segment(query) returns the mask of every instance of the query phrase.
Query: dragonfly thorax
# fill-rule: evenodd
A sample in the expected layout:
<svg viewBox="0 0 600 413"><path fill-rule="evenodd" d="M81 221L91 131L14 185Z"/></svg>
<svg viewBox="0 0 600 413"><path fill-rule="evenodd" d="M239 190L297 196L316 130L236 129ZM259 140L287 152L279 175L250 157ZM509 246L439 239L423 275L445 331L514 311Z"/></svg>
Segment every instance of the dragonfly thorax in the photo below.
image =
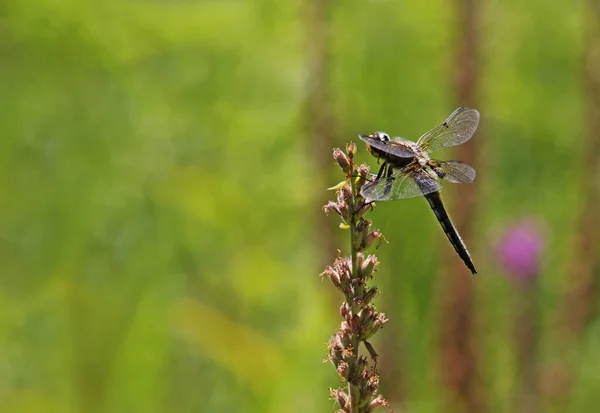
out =
<svg viewBox="0 0 600 413"><path fill-rule="evenodd" d="M421 167L424 168L430 164L431 160L428 154L420 148L418 144L412 144L411 147L415 154L415 157Z"/></svg>

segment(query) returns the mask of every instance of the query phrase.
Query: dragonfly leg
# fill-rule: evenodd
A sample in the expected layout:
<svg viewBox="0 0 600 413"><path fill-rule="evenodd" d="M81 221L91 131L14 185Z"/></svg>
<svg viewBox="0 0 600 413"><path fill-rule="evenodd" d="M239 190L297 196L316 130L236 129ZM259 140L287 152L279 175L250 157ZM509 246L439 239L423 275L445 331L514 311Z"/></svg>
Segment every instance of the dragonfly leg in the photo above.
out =
<svg viewBox="0 0 600 413"><path fill-rule="evenodd" d="M381 166L375 179L376 182L383 174L383 173L387 166L387 163L384 162Z"/></svg>
<svg viewBox="0 0 600 413"><path fill-rule="evenodd" d="M393 177L393 168L389 165L387 165L386 181L386 185L384 191L384 196L387 196L391 191L394 178Z"/></svg>
<svg viewBox="0 0 600 413"><path fill-rule="evenodd" d="M379 170L375 179L371 180L363 186L361 190L361 194L362 194L364 190L371 187L376 184L381 177L384 173L386 169L387 167L388 169L388 164L384 162L381 166ZM362 207L358 210L362 209Z"/></svg>
<svg viewBox="0 0 600 413"><path fill-rule="evenodd" d="M369 202L365 202L362 206L360 206L356 212L356 214L359 214L362 210L363 208L368 207L370 206L372 210L374 203L375 205L375 201L367 201Z"/></svg>

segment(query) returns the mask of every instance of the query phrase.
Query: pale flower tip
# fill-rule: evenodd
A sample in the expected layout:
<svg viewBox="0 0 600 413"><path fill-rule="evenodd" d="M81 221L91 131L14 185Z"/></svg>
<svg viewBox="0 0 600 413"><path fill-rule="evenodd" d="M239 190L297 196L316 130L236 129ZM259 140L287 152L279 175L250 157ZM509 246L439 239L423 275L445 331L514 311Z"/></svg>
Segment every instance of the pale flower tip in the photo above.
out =
<svg viewBox="0 0 600 413"><path fill-rule="evenodd" d="M348 406L349 408L349 397L346 393L339 389L330 389L330 396L335 399L344 412Z"/></svg>
<svg viewBox="0 0 600 413"><path fill-rule="evenodd" d="M372 276L372 273L377 270L379 266L379 262L376 256L374 255L369 255L364 261L360 269L361 273L364 277L368 277Z"/></svg>
<svg viewBox="0 0 600 413"><path fill-rule="evenodd" d="M333 152L333 156L336 161L342 170L346 173L348 173L351 169L351 165L347 155L345 155L339 148L335 148ZM352 156L349 157L352 158Z"/></svg>
<svg viewBox="0 0 600 413"><path fill-rule="evenodd" d="M350 142L350 143L346 145L346 152L347 152L349 157L352 158L353 158L357 151L357 146L354 142Z"/></svg>
<svg viewBox="0 0 600 413"><path fill-rule="evenodd" d="M340 376L346 380L348 379L349 370L349 366L348 363L343 361L344 362L340 362L337 367L337 371Z"/></svg>
<svg viewBox="0 0 600 413"><path fill-rule="evenodd" d="M371 401L367 407L366 411L368 412L372 412L373 411L377 408L383 406L387 407L390 412L392 412L393 411L390 406L388 402L380 395L375 398L375 399Z"/></svg>
<svg viewBox="0 0 600 413"><path fill-rule="evenodd" d="M342 223L339 224L339 228L344 229L342 230L346 230L350 228L351 227L347 224L342 222Z"/></svg>
<svg viewBox="0 0 600 413"><path fill-rule="evenodd" d="M361 164L358 168L358 175L363 178L367 178L370 171L370 170L369 166L365 164Z"/></svg>
<svg viewBox="0 0 600 413"><path fill-rule="evenodd" d="M341 189L347 182L348 181L344 180L332 187L326 189L329 190L336 191Z"/></svg>

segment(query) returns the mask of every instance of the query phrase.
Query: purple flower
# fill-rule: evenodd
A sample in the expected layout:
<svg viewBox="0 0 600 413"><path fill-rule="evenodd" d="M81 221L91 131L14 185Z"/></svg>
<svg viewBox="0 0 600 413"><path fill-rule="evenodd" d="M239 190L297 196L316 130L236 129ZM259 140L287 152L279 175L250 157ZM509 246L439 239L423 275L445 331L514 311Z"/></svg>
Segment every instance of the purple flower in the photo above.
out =
<svg viewBox="0 0 600 413"><path fill-rule="evenodd" d="M534 278L539 274L540 260L540 256L544 247L544 240L539 226L532 220L523 220L507 228L507 229L501 237L497 248L497 255L500 262L507 272L509 277L516 281L526 281Z"/></svg>

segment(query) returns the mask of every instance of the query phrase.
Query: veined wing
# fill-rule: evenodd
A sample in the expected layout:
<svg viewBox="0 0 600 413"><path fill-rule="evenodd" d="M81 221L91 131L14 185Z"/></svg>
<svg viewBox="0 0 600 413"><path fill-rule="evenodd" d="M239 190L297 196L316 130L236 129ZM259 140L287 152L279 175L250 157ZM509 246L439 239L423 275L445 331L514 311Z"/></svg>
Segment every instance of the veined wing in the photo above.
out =
<svg viewBox="0 0 600 413"><path fill-rule="evenodd" d="M480 115L477 110L465 107L460 107L453 112L446 120L443 124L433 129L421 136L417 143L425 152L430 153L449 147L459 145L467 141L472 137L478 126Z"/></svg>
<svg viewBox="0 0 600 413"><path fill-rule="evenodd" d="M396 171L388 177L384 176L374 182L367 183L361 189L361 195L370 201L375 201L401 199L416 197L424 195L441 190L442 185L439 181L432 177L425 171L421 169L415 170L414 165L410 165L402 169Z"/></svg>
<svg viewBox="0 0 600 413"><path fill-rule="evenodd" d="M440 177L446 181L454 183L462 183L469 184L473 182L475 178L476 174L475 170L467 164L460 161L441 161L435 160L436 167L441 169L445 175Z"/></svg>
<svg viewBox="0 0 600 413"><path fill-rule="evenodd" d="M375 135L368 135L360 134L358 137L369 145L381 151L392 154L399 157L410 158L415 156L414 150L410 149L410 145L415 143L405 139L397 137L391 140L383 141L375 137Z"/></svg>

